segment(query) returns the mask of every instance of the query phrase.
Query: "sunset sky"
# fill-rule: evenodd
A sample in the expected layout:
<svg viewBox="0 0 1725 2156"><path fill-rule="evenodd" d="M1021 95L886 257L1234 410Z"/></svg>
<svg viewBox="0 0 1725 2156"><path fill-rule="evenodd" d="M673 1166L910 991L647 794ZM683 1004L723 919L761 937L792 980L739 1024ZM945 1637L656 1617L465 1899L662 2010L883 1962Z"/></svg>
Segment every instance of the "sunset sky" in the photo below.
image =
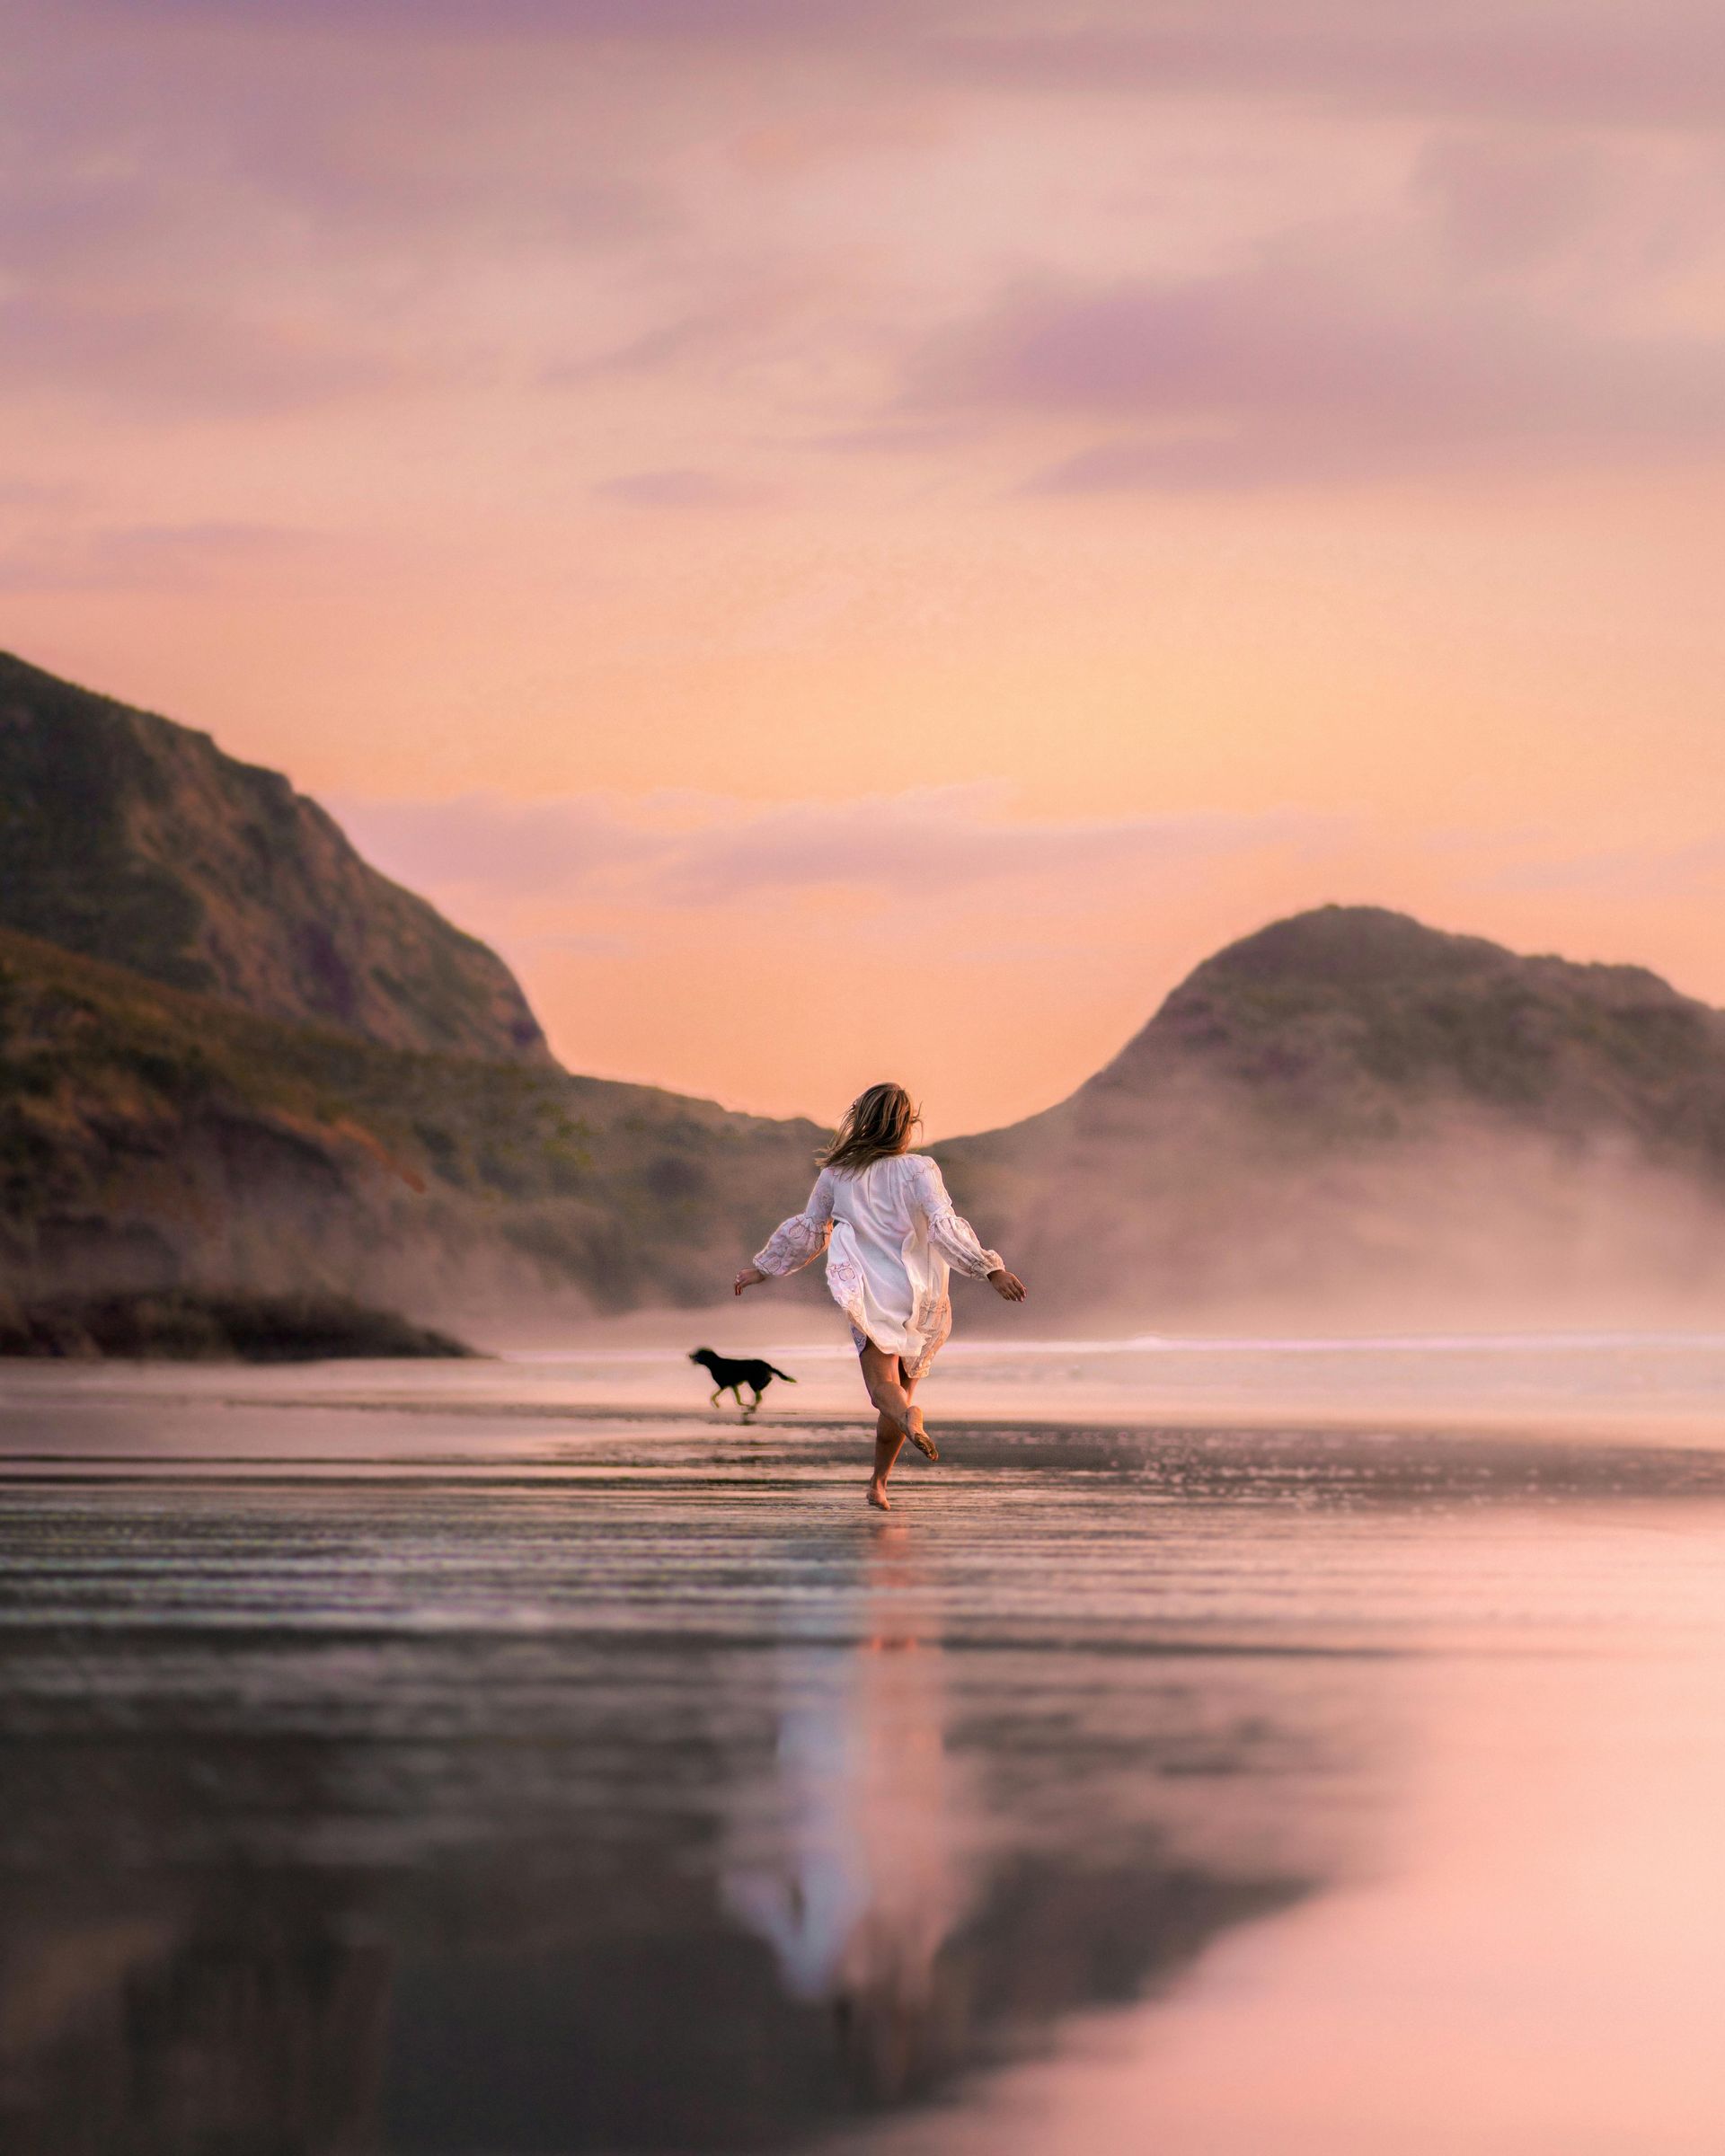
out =
<svg viewBox="0 0 1725 2156"><path fill-rule="evenodd" d="M878 1075L921 1089L935 1135L1007 1119L1056 1100L1122 1044L1191 963L1280 912L1328 899L1382 902L1525 947L1651 964L1688 991L1725 1003L1725 10L1709 1L995 0L0 0L0 643L51 669L199 726L329 803L367 853L509 958L571 1066L826 1118Z"/></svg>

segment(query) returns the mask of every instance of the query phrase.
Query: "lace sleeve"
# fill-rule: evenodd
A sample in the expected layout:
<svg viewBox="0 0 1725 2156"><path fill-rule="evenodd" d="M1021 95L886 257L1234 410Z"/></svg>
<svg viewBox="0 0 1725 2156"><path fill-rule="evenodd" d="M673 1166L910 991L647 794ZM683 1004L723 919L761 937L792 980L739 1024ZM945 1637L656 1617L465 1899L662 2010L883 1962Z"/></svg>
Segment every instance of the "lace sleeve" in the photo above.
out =
<svg viewBox="0 0 1725 2156"><path fill-rule="evenodd" d="M752 1261L760 1272L780 1277L806 1267L825 1250L832 1230L831 1173L823 1169L804 1211L783 1221Z"/></svg>
<svg viewBox="0 0 1725 2156"><path fill-rule="evenodd" d="M952 1268L974 1278L986 1279L993 1271L1005 1269L1000 1254L983 1246L971 1225L955 1211L938 1166L931 1160L919 1161L916 1196L926 1217L930 1241Z"/></svg>

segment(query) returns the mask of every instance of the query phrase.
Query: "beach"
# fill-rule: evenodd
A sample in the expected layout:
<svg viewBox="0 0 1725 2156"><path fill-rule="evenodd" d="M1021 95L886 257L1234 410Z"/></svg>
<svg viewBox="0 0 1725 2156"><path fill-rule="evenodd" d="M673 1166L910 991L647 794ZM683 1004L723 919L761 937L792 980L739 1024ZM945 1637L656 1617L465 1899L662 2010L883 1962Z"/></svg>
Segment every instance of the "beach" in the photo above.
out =
<svg viewBox="0 0 1725 2156"><path fill-rule="evenodd" d="M1711 2152L1725 2133L1714 2006L1725 1973L1725 1447L1717 1417L1725 1338L1061 1342L951 1349L926 1396L943 1463L905 1457L888 1518L862 1506L868 1450L851 1357L806 1338L765 1350L792 1374L752 1426L714 1411L679 1350L630 1337L476 1364L270 1369L17 1365L0 1378L0 1719L8 1803L0 1881L0 2126L20 2152L801 2150L1251 2152Z"/></svg>

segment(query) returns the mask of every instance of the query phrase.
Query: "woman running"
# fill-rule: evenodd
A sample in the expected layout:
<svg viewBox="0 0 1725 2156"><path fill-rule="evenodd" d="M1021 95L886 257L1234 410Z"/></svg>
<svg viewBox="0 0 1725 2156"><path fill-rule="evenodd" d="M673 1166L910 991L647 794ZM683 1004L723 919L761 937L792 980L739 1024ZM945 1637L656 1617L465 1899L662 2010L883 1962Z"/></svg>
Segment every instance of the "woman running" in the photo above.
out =
<svg viewBox="0 0 1725 2156"><path fill-rule="evenodd" d="M877 1414L874 1464L867 1492L869 1504L888 1511L887 1481L907 1436L933 1462L940 1456L911 1395L950 1332L949 1268L987 1281L1005 1301L1023 1301L1026 1288L954 1210L935 1162L907 1150L920 1115L904 1087L880 1082L854 1100L832 1143L819 1157L820 1171L806 1208L783 1222L753 1261L735 1277L734 1293L806 1267L826 1249L828 1290L849 1319L865 1385Z"/></svg>

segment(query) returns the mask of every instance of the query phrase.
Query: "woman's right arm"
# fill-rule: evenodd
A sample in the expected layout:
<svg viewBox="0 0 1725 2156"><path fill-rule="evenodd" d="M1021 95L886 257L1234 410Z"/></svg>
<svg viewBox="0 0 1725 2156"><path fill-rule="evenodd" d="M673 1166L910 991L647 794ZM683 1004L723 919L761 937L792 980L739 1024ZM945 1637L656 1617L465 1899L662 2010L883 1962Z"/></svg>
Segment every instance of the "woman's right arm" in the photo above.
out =
<svg viewBox="0 0 1725 2156"><path fill-rule="evenodd" d="M770 1277L783 1277L808 1266L825 1250L830 1235L833 1217L831 1171L823 1168L804 1210L783 1222L751 1263L735 1277L734 1293L740 1295L746 1288Z"/></svg>

